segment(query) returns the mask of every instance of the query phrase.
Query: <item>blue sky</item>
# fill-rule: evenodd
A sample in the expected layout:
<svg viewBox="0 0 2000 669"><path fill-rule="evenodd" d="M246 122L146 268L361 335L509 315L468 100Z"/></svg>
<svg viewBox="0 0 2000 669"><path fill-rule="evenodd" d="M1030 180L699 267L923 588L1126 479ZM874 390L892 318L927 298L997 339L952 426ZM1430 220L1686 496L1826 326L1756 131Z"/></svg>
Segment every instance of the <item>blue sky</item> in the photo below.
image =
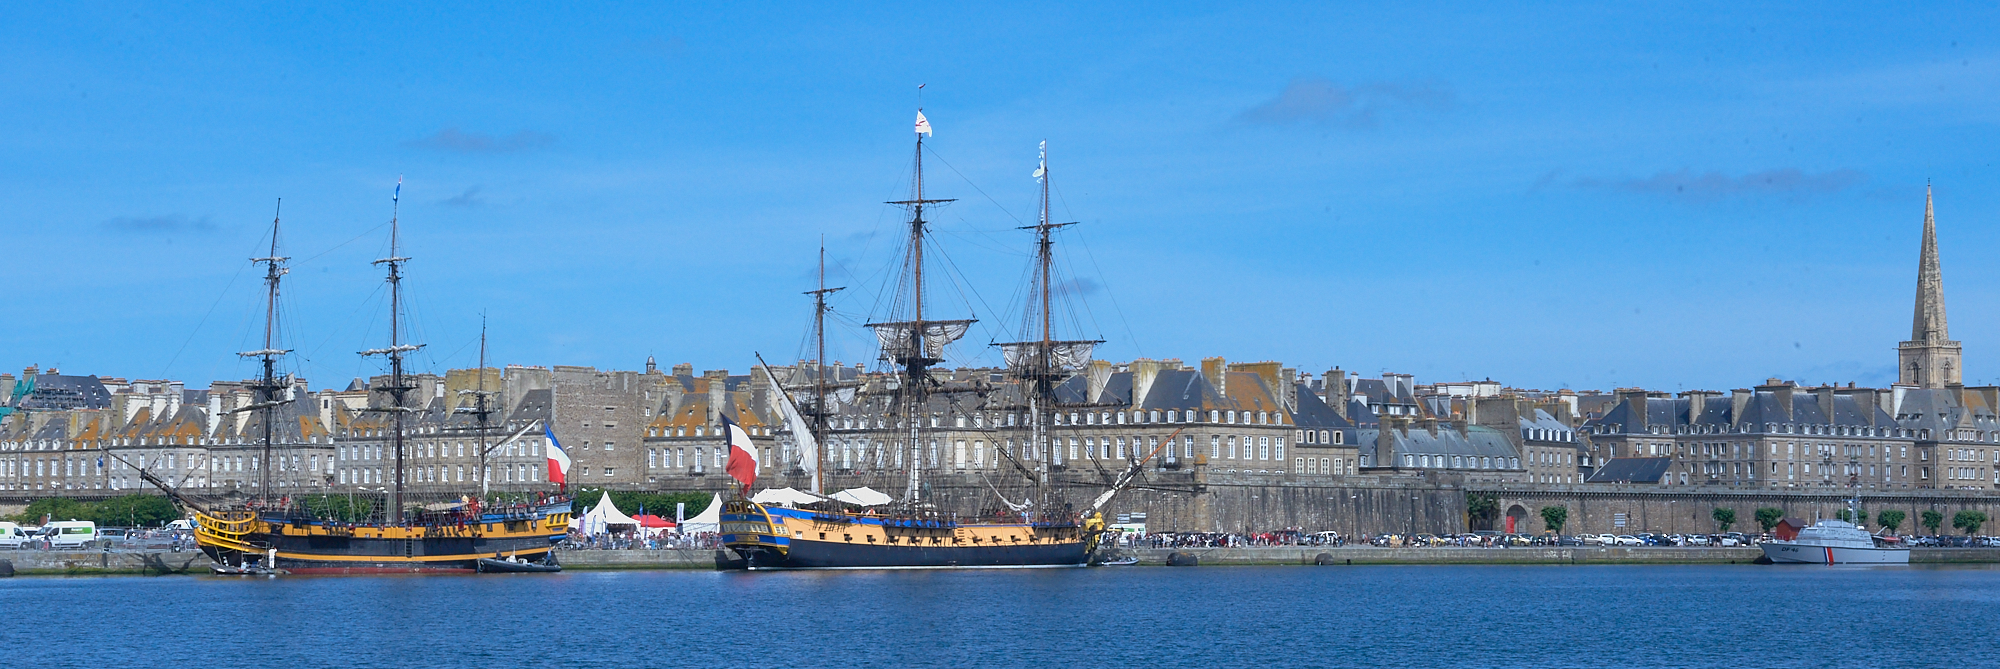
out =
<svg viewBox="0 0 2000 669"><path fill-rule="evenodd" d="M1896 342L1908 336L1925 181L1934 181L1952 334L1965 343L1967 382L2000 382L2000 274L1990 262L2000 171L2000 26L1991 7L1933 4L1882 11L1728 4L1608 10L1598 5L1215 8L1212 4L1103 6L929 3L837 10L821 5L592 5L542 13L494 13L482 5L357 4L335 8L207 4L8 6L0 32L0 217L10 278L0 369L59 364L65 372L206 382L252 374L233 352L258 348L257 255L278 198L284 198L287 346L300 352L292 368L322 386L378 371L352 354L385 337L379 258L398 174L415 329L429 370L472 364L481 313L487 314L495 362L638 369L646 358L743 371L756 350L777 361L801 353L817 246L825 238L842 322L869 319L901 215L880 203L907 194L917 93L937 130L926 165L931 196L960 198L934 220L959 288L941 287L934 311L983 319L954 361L992 364L985 342L1008 337L1030 240L1014 227L1033 218L1035 143L1049 141L1059 219L1084 222L1058 239L1075 283L1081 334L1107 338L1102 357L1273 359L1310 371L1410 372L1427 381L1488 377L1525 387L1730 389L1776 376L1810 382L1893 382ZM846 327L834 336L837 358L865 359L866 342Z"/></svg>

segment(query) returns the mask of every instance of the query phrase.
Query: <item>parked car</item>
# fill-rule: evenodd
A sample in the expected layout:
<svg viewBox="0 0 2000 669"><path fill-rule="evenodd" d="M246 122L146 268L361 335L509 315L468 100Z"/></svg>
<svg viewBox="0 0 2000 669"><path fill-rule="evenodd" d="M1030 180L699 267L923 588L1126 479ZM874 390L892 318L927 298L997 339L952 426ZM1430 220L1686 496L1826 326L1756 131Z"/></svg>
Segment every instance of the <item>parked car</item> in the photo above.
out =
<svg viewBox="0 0 2000 669"><path fill-rule="evenodd" d="M1643 546L1645 542L1632 535L1619 535L1615 537L1615 544L1619 546Z"/></svg>
<svg viewBox="0 0 2000 669"><path fill-rule="evenodd" d="M1707 546L1711 544L1710 538L1705 535L1689 535L1687 538L1688 545L1695 546Z"/></svg>
<svg viewBox="0 0 2000 669"><path fill-rule="evenodd" d="M1617 544L1617 536L1610 534L1599 534L1595 535L1593 543L1598 545L1611 546Z"/></svg>

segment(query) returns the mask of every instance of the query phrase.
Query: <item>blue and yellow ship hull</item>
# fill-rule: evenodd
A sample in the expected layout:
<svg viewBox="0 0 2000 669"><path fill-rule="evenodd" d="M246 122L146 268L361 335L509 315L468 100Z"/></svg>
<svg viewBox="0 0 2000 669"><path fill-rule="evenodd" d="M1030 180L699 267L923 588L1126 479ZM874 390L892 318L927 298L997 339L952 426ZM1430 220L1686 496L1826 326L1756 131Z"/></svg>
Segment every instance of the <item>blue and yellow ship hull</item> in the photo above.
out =
<svg viewBox="0 0 2000 669"><path fill-rule="evenodd" d="M1096 530L1073 523L961 523L948 520L896 518L863 514L834 513L734 501L725 506L720 528L724 545L741 556L747 569L1025 568L1085 566L1096 539Z"/></svg>
<svg viewBox="0 0 2000 669"><path fill-rule="evenodd" d="M568 503L550 505L525 513L483 515L458 524L392 525L290 519L245 511L197 513L196 540L202 551L218 564L237 565L252 562L298 574L353 574L431 572L476 572L478 558L501 554L538 562L565 535L570 511Z"/></svg>

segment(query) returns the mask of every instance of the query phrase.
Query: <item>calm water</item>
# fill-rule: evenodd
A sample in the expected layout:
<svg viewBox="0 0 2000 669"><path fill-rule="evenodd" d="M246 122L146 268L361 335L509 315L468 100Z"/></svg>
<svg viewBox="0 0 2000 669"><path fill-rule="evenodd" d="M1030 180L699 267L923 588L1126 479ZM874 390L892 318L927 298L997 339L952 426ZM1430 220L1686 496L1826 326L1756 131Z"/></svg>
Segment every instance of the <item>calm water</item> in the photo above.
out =
<svg viewBox="0 0 2000 669"><path fill-rule="evenodd" d="M2000 569L1711 566L1402 566L1398 567L1299 567L1111 568L1080 570L790 573L632 572L435 577L298 577L252 580L206 577L0 578L0 644L13 667L349 667L732 666L1247 666L1497 666L2000 667Z"/></svg>

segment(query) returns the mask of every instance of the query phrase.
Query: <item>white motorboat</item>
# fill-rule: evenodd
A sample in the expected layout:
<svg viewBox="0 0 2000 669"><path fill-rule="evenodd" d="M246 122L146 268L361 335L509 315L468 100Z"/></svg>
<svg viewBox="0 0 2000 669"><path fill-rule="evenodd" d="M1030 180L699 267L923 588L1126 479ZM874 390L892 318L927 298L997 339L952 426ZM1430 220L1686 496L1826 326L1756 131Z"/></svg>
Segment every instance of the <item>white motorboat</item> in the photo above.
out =
<svg viewBox="0 0 2000 669"><path fill-rule="evenodd" d="M1774 563L1852 564L1908 564L1910 551L1907 547L1878 545L1876 538L1864 529L1848 522L1828 519L1819 521L1809 527L1802 529L1795 540L1766 542L1762 545L1766 556Z"/></svg>

